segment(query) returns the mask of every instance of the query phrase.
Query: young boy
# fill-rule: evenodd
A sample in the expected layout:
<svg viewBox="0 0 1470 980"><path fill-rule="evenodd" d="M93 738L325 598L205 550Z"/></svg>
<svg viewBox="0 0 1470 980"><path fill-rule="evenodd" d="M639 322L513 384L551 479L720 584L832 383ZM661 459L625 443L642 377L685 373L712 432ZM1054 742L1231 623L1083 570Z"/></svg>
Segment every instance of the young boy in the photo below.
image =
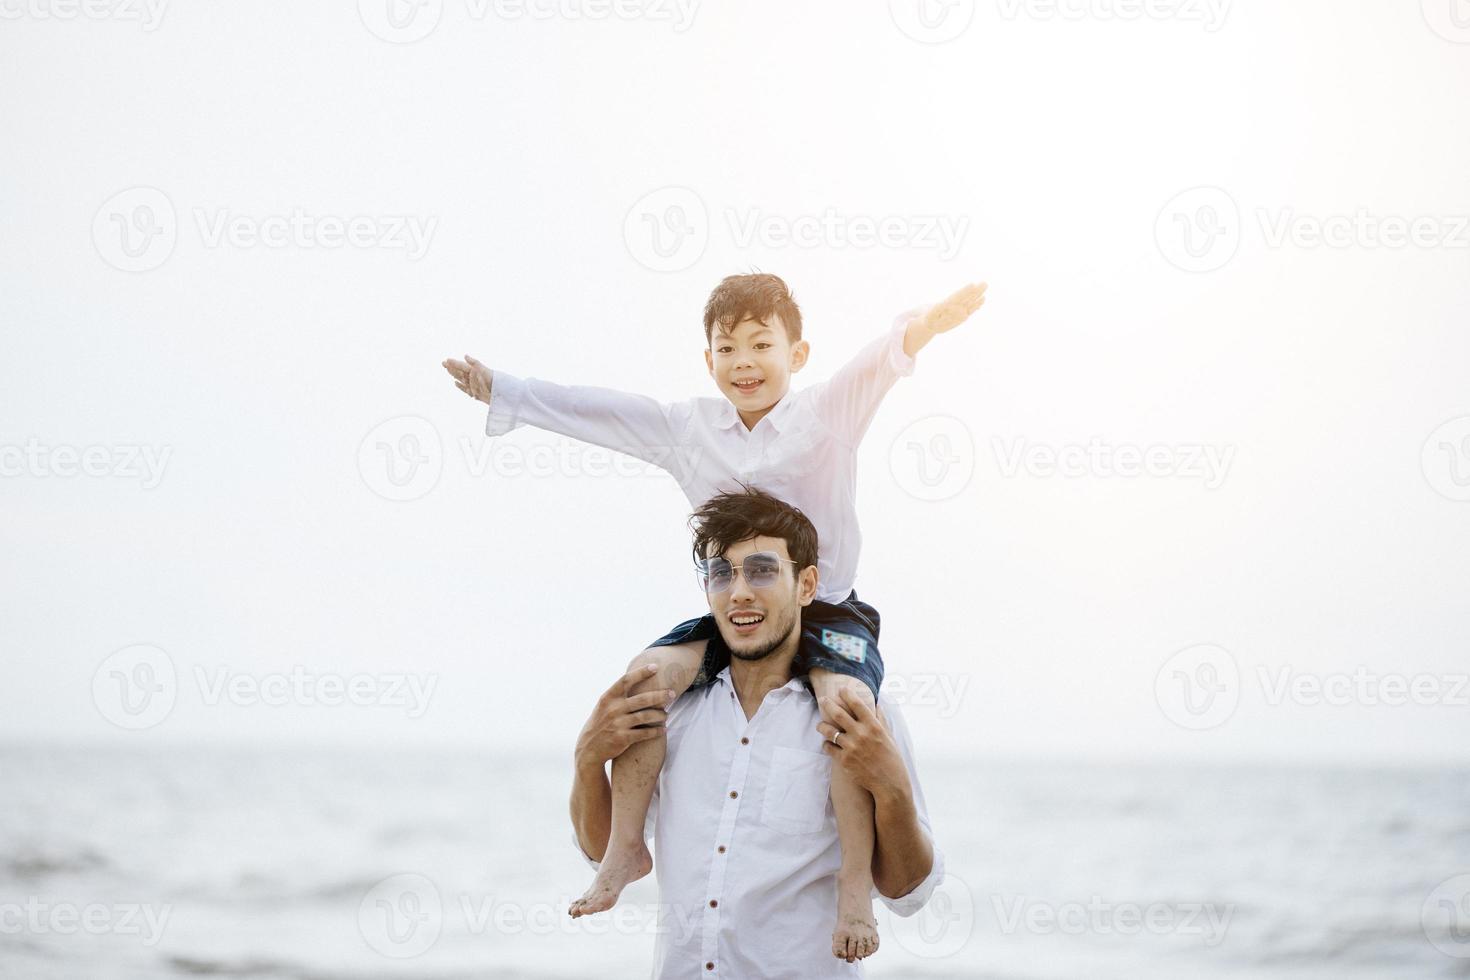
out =
<svg viewBox="0 0 1470 980"><path fill-rule="evenodd" d="M490 405L485 432L493 438L526 423L631 455L670 471L694 507L743 483L767 491L804 512L819 532L818 597L804 610L801 660L819 702L842 703L844 696L874 704L884 671L878 650L879 613L853 590L860 543L855 510L856 450L882 399L898 378L913 373L915 354L937 334L955 328L984 304L986 284L967 285L937 306L902 314L886 334L867 345L829 380L790 394L790 379L809 359L799 310L785 282L772 274L727 276L711 293L704 313L705 365L724 398L697 398L671 404L602 387L560 385L492 370L472 357L443 362L459 389ZM642 837L646 815L665 753L665 739L655 738L632 745L612 766L613 815L609 845L593 885L569 910L574 917L612 908L625 885L649 873L653 863ZM878 941L872 910L873 802L870 795L834 766L830 789L842 850L833 954L850 962L876 952ZM631 665L657 668L631 694L666 691L668 703L691 686L710 682L729 661L729 652L709 615L681 623L636 657ZM701 574L702 587L717 592L729 583ZM765 628L758 619L734 627L753 636Z"/></svg>

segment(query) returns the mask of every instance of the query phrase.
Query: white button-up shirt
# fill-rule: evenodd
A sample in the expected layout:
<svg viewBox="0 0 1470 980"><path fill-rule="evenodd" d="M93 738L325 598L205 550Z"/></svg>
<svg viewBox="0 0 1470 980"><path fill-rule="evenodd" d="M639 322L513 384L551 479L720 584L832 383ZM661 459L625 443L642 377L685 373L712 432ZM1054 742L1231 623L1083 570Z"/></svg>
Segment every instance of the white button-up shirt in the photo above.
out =
<svg viewBox="0 0 1470 980"><path fill-rule="evenodd" d="M856 450L880 403L897 379L913 373L916 358L903 352L904 333L912 311L901 315L888 332L863 348L830 379L786 395L749 431L728 399L704 397L669 403L604 387L563 385L493 370L486 434L494 438L525 423L634 456L671 473L695 509L721 491L738 491L738 481L759 488L800 509L813 522L819 540L818 599L840 603L854 588L861 542L856 512Z"/></svg>
<svg viewBox="0 0 1470 980"><path fill-rule="evenodd" d="M807 980L861 977L861 966L836 959L831 952L841 851L830 793L831 760L822 752L823 737L814 729L822 717L813 697L799 677L768 694L753 717L747 721L726 667L711 684L686 693L670 708L667 720L667 754L645 826L645 840L651 836L660 898L654 977L659 980L724 977L728 980ZM926 805L916 773L909 733L900 710L884 696L879 701L908 772L919 822L932 839ZM907 916L920 911L943 876L943 858L936 844L931 872L917 888L897 900L879 896L896 914Z"/></svg>

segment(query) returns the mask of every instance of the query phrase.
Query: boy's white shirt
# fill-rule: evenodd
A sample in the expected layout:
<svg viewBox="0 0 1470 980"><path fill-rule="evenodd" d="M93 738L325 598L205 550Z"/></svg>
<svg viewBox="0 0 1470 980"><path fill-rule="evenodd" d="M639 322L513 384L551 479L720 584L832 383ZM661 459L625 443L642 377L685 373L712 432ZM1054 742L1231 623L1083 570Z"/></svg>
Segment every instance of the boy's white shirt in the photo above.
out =
<svg viewBox="0 0 1470 980"><path fill-rule="evenodd" d="M836 915L836 878L842 855L830 793L831 760L822 752L823 738L815 729L822 716L811 693L798 677L768 694L752 718L746 719L726 667L711 684L688 691L671 706L667 720L667 755L645 820L644 839L652 841L659 892L654 977L658 980L696 976L804 980L861 977L861 967L832 957L829 938ZM911 916L922 909L944 877L944 856L933 839L926 803L916 770L911 737L900 708L883 694L878 700L907 771L919 823L932 842L933 864L926 880L897 900L877 895L896 915ZM595 870L599 865L586 856L573 834L574 847Z"/></svg>
<svg viewBox="0 0 1470 980"><path fill-rule="evenodd" d="M485 434L495 437L527 424L630 455L666 470L674 477L695 509L720 492L740 489L737 480L770 493L804 512L819 533L818 600L838 604L853 591L861 545L856 509L856 450L882 399L898 378L913 374L916 359L903 350L907 322L916 311L901 313L887 333L866 345L830 379L787 394L749 431L728 398L701 397L666 404L649 397L597 386L569 386L494 370Z"/></svg>

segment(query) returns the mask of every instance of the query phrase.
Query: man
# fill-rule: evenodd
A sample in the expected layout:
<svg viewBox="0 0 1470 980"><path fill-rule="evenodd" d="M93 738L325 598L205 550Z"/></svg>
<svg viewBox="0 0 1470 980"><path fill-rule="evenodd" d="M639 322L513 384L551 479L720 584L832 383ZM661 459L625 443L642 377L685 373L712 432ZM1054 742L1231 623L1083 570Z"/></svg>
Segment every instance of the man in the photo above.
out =
<svg viewBox="0 0 1470 980"><path fill-rule="evenodd" d="M738 980L861 976L855 949L836 959L826 937L836 911L840 847L829 795L832 766L841 766L875 801L876 842L872 870L876 891L894 913L911 916L921 908L942 878L942 857L933 845L903 716L887 698L879 698L880 718L856 697L831 707L837 725L826 723L798 667L801 610L817 595L816 531L800 511L759 490L718 494L694 513L694 551L709 605L731 659L708 685L694 687L664 712L665 692L626 695L646 674L634 670L604 695L578 740L571 812L577 843L594 868L606 851L611 820L611 792L604 765L637 741L666 736L667 753L644 835L654 838L661 918L654 973L655 978L726 977Z"/></svg>

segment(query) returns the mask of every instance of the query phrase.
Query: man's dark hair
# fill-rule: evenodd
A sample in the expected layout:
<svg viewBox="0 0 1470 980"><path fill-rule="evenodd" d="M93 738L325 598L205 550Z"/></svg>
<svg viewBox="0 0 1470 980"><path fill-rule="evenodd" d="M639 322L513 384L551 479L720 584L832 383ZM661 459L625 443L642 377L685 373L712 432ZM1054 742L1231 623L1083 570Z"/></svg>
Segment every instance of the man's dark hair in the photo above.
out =
<svg viewBox="0 0 1470 980"><path fill-rule="evenodd" d="M758 536L784 539L791 558L796 562L796 573L818 562L818 541L816 529L808 518L798 509L765 492L741 483L742 490L725 492L716 495L695 510L689 521L694 536L693 553L696 562L712 555L722 555L733 545Z"/></svg>
<svg viewBox="0 0 1470 980"><path fill-rule="evenodd" d="M767 327L773 325L772 317L778 315L791 344L801 341L802 329L801 314L787 284L775 274L753 273L728 276L717 285L710 295L704 313L704 324L707 346L711 346L714 329L717 325L729 333L743 320L752 319Z"/></svg>

